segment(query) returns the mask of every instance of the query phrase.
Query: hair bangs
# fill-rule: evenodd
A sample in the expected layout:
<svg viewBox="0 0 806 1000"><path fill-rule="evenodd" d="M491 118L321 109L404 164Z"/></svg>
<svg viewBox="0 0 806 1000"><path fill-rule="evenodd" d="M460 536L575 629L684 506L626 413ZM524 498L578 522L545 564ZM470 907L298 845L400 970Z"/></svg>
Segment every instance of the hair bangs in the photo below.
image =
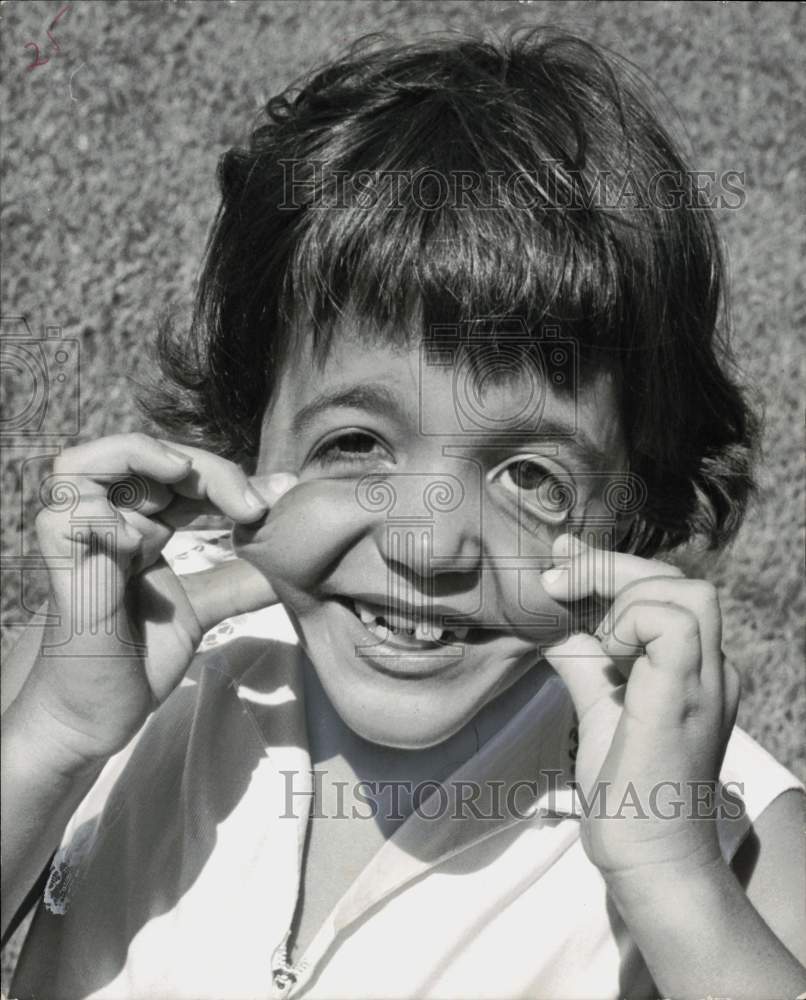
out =
<svg viewBox="0 0 806 1000"><path fill-rule="evenodd" d="M327 149L327 160L287 164L299 213L294 222L280 303L282 326L313 329L316 351L326 354L334 326L350 314L370 338L410 344L447 328L471 325L476 336L513 338L511 318L517 317L518 333L535 338L560 335L575 339L585 371L619 346L631 305L624 298L630 287L620 280L624 259L635 257L641 229L633 219L582 206L558 204L558 192L575 190L582 181L573 175L576 150L565 150L560 161L553 130L543 149L532 134L523 140L494 101L483 111L462 107L462 94L436 91L392 109L398 127L381 142L376 131L358 121L349 150Z"/></svg>

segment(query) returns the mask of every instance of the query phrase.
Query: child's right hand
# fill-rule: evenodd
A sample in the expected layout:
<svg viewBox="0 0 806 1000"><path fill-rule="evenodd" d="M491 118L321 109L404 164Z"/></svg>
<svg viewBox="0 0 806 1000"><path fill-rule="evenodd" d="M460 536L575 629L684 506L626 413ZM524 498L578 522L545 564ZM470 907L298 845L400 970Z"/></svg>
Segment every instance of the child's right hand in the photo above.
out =
<svg viewBox="0 0 806 1000"><path fill-rule="evenodd" d="M139 433L110 436L64 451L54 462L51 497L68 489L75 500L67 511L52 503L37 515L38 540L49 571L49 612L58 614L59 624L46 628L40 654L20 695L34 733L41 733L70 768L99 762L124 746L140 727L151 710L163 701L181 680L206 629L230 615L277 603L269 580L240 559L205 574L177 577L159 554L175 530L204 513L222 514L237 523L250 523L265 516L270 505L294 482L285 476L270 477L280 488L264 497L257 494L238 465L200 449L172 445Z"/></svg>

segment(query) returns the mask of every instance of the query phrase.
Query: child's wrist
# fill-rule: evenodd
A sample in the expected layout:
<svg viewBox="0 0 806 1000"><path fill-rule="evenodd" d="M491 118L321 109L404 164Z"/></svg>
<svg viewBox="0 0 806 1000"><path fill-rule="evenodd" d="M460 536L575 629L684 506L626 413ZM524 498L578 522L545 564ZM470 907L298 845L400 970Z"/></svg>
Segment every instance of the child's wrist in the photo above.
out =
<svg viewBox="0 0 806 1000"><path fill-rule="evenodd" d="M736 997L795 996L802 980L802 967L755 909L727 861L720 856L704 864L653 866L608 881L611 897L623 921L639 949L661 995L678 997L727 996Z"/></svg>
<svg viewBox="0 0 806 1000"><path fill-rule="evenodd" d="M705 901L717 897L726 890L726 879L735 882L735 877L726 861L719 855L642 867L604 875L609 892L625 921L632 915L639 917L644 913L657 913L664 910L685 912L695 898Z"/></svg>
<svg viewBox="0 0 806 1000"><path fill-rule="evenodd" d="M22 753L30 766L57 779L69 783L95 777L115 750L93 745L90 740L84 747L75 744L76 730L57 721L55 713L45 708L37 696L35 679L30 680L3 714L3 738L5 759Z"/></svg>

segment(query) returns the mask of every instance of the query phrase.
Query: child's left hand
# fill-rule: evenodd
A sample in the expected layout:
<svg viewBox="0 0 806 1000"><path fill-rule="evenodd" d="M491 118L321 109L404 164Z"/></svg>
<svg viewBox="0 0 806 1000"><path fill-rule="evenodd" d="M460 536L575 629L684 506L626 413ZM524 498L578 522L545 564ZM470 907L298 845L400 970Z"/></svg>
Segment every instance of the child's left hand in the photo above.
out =
<svg viewBox="0 0 806 1000"><path fill-rule="evenodd" d="M726 662L721 649L721 615L715 587L703 580L690 580L670 564L592 548L566 534L555 541L554 559L567 562L567 571L542 577L546 592L558 601L574 601L594 594L613 602L594 636L577 634L542 652L568 687L579 719L579 745L575 778L591 810L583 817L582 838L586 852L611 886L622 885L630 891L663 875L663 882L711 870L722 863L714 818L720 799L707 800L713 794L738 707L740 684L736 670Z"/></svg>

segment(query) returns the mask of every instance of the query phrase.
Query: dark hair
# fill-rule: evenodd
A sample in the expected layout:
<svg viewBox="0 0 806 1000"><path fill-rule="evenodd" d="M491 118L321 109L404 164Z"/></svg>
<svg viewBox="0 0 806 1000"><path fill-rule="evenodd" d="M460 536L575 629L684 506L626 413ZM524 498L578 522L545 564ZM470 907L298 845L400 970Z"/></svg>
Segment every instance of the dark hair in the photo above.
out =
<svg viewBox="0 0 806 1000"><path fill-rule="evenodd" d="M269 103L246 148L228 150L218 163L222 202L210 235L190 334L180 336L168 325L161 330L158 348L168 387L147 405L154 418L181 440L201 442L251 468L257 453L261 421L284 358L301 326L313 327L317 350L326 352L333 326L347 309L386 339L421 337L436 324L477 317L516 316L536 338L548 325L577 342L582 382L606 368L616 374L631 471L644 479L649 496L622 546L645 556L701 535L714 548L728 541L740 524L752 486L751 461L757 423L729 372L727 346L717 330L724 271L715 223L702 191L657 120L632 70L576 37L540 28L496 43L463 38L384 48L366 42Z"/></svg>

